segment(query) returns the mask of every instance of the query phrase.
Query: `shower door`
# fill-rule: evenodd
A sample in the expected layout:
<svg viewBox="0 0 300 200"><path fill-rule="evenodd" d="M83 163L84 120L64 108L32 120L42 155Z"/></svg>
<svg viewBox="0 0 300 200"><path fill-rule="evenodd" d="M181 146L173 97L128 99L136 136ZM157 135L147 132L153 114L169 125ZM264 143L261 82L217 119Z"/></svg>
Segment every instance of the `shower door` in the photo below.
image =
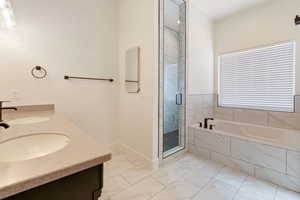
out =
<svg viewBox="0 0 300 200"><path fill-rule="evenodd" d="M160 77L162 86L161 89L161 112L164 113L160 116L164 119L161 120L162 144L163 157L166 157L180 150L184 149L185 145L185 104L186 66L186 3L182 0L163 0L161 4L163 7L163 13L161 13L160 28L161 38L160 42L161 50Z"/></svg>

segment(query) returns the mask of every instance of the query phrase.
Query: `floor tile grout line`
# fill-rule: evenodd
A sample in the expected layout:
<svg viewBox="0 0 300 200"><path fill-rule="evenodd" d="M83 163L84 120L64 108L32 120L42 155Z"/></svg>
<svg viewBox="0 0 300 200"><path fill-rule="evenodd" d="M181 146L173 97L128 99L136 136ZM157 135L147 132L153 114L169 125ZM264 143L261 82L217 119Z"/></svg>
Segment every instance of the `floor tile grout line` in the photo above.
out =
<svg viewBox="0 0 300 200"><path fill-rule="evenodd" d="M122 174L122 172L117 175L117 176L121 177L127 184L128 182L129 187L115 194L111 195L111 197L115 196L122 192L124 192L128 190L135 185L139 184L140 183L144 180L150 177L151 178L154 180L164 187L165 187L165 186L156 180L152 177L151 176L151 174L154 172L151 172L148 176L144 177L140 180L135 183L133 183L133 184L128 181ZM131 169L135 168L134 167L134 164L125 157L126 158L124 159L133 165L133 168L129 167L131 168L124 169L126 170ZM125 156L129 156L131 155L127 155Z"/></svg>
<svg viewBox="0 0 300 200"><path fill-rule="evenodd" d="M124 175L120 174L119 175L125 182L131 186L134 185L132 184L124 177L122 176Z"/></svg>
<svg viewBox="0 0 300 200"><path fill-rule="evenodd" d="M213 178L215 177L211 177L210 179L206 184L201 187L200 187L199 191L189 198L192 200L197 197L198 193L199 195L201 191L208 185L213 182Z"/></svg>
<svg viewBox="0 0 300 200"><path fill-rule="evenodd" d="M152 196L148 198L150 199L149 200L155 196L156 195L163 191L165 188L166 190L166 186L157 180L152 176L155 171L154 169L153 171L144 177L140 179L140 180L135 183L133 183L133 184L128 181L122 174L122 172L117 175L122 178L127 184L128 182L129 187L125 189L118 193L112 195L111 197L115 196L130 189L132 187L140 183L145 180L145 179L150 178L162 186L164 188L159 192L158 192ZM128 162L134 166L127 169L124 170L134 169L132 168L136 167L140 167L138 166L137 166L128 159L128 158L126 157L131 155L126 155L126 153L124 154L125 156L125 161L129 161Z"/></svg>
<svg viewBox="0 0 300 200"><path fill-rule="evenodd" d="M118 191L113 195L107 197L109 198L114 197L117 195L126 191L132 187L139 184L143 181L149 178L157 183L162 187L156 188L160 190L153 191L153 194L149 193L145 196L145 200L149 200L153 199L158 195L166 190L170 184L176 183L176 182L181 180L191 171L188 169L195 170L195 174L198 170L202 170L205 168L210 168L214 169L212 165L197 165L197 162L189 162L189 160L183 161L182 163L178 163L179 160L175 162L170 164L171 168L175 167L175 172L177 166L179 170L183 170L182 175L180 175L173 180L168 183L164 183L159 180L159 175L156 179L153 175L162 168L156 169L147 170L145 171L141 171L141 176L144 176L136 182L132 183L125 177L127 171L133 170L136 168L137 170L141 169L142 170L144 169L139 160L137 165L130 161L131 159L125 156L123 161L128 161L131 165L127 168L123 170L116 176L124 180L124 183L127 183L128 187L124 189L124 188ZM206 187L214 181L217 180L217 176L221 174L222 170L228 166L225 165L219 165L216 169L211 177L208 177L207 182L203 182L204 184L202 186L195 189L195 193L188 198L190 200L194 200ZM246 175L240 183L234 192L231 200L236 199L238 195L242 190L242 189L251 176L246 173L242 173ZM277 199L280 188L279 186L275 185L272 200L276 200ZM199 157L195 157L196 160L203 160L203 158ZM190 182L195 186L197 186L197 183ZM221 164L217 162L213 162L213 163ZM168 167L166 171L168 174ZM206 160L209 161L211 160ZM257 177L252 177L255 178Z"/></svg>
<svg viewBox="0 0 300 200"><path fill-rule="evenodd" d="M146 200L149 200L153 199L153 198L167 189L167 186L163 185L162 184L163 188L162 190L161 188L161 190L150 197L148 197L150 198Z"/></svg>
<svg viewBox="0 0 300 200"><path fill-rule="evenodd" d="M129 185L129 187L123 190L117 194L112 195L111 197L115 196L122 192L124 192L130 189L132 189L130 188L140 183L148 178L150 178L157 182L158 183L162 186L164 187L166 186L162 184L153 178L154 177L149 176L147 177L145 177L143 178L137 182L133 184L128 183ZM120 174L119 176L121 176L123 178ZM127 182L126 179L125 181Z"/></svg>
<svg viewBox="0 0 300 200"><path fill-rule="evenodd" d="M143 177L135 183L130 183L128 179L126 177L125 178L123 173L120 173L120 176L122 176L122 178L126 180L126 182L130 184L130 185L134 185L139 182L148 177L152 177L151 176L153 172L151 169L151 172L148 173ZM130 168L130 170L132 169L134 168ZM129 170L128 168L127 170Z"/></svg>
<svg viewBox="0 0 300 200"><path fill-rule="evenodd" d="M196 198L197 195L200 194L201 191L208 185L212 183L214 182L212 181L214 181L216 176L220 174L221 170L225 168L227 166L223 165L223 167L219 169L217 173L212 177L211 177L207 183L201 187L199 191L191 197L191 200L194 200L192 199Z"/></svg>
<svg viewBox="0 0 300 200"><path fill-rule="evenodd" d="M274 196L274 200L276 200L278 194L279 188L280 190L279 186L276 186L276 191Z"/></svg>
<svg viewBox="0 0 300 200"><path fill-rule="evenodd" d="M120 175L117 176L113 178L120 178L127 184L126 187L126 188L120 190L122 191L118 191L118 193L122 192L131 187L132 185L128 182L127 181L126 179L125 179ZM105 184L103 188L104 190L105 186ZM112 197L114 194L111 194Z"/></svg>
<svg viewBox="0 0 300 200"><path fill-rule="evenodd" d="M242 183L235 194L232 199L233 200L236 198L238 194L241 190L241 189L247 181L247 179L251 176L248 174L244 179Z"/></svg>

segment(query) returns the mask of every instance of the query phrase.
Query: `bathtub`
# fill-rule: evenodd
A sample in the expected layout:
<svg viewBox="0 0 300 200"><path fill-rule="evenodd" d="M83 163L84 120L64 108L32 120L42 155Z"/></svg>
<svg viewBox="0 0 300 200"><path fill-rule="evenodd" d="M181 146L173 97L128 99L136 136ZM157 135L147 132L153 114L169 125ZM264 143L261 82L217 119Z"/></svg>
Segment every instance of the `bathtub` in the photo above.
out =
<svg viewBox="0 0 300 200"><path fill-rule="evenodd" d="M285 129L275 128L250 124L221 120L216 120L211 123L215 125L213 130L207 130L208 132L240 138L246 140L260 143L270 145L295 151L300 151L300 131ZM197 128L197 125L193 126Z"/></svg>
<svg viewBox="0 0 300 200"><path fill-rule="evenodd" d="M199 125L194 125L189 127L188 136L188 150L196 155L219 162L229 167L238 169L250 175L273 183L297 192L300 192L300 131L276 128L236 122L221 120L215 120L210 123L215 125L213 130L204 129L199 127Z"/></svg>

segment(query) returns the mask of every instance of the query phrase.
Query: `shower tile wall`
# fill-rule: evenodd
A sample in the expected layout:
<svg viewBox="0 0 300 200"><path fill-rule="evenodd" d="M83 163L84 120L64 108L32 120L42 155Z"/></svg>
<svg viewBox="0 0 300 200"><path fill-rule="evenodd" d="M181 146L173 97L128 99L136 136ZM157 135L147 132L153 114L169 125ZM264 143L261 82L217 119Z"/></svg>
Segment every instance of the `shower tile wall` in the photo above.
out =
<svg viewBox="0 0 300 200"><path fill-rule="evenodd" d="M178 73L178 80L182 80L177 82L180 84L178 85L180 91L183 95L183 97L186 97L186 4L181 4L179 7L179 22L180 20L178 35L179 50ZM179 134L180 132L180 138L181 142L180 143L184 145L186 134L185 125L186 127L186 117L185 119L186 113L186 106L180 106L179 109L179 116L181 116L179 121L180 125L180 129ZM183 105L186 105L186 98L183 98Z"/></svg>
<svg viewBox="0 0 300 200"><path fill-rule="evenodd" d="M203 122L204 118L213 116L214 99L214 95L212 94L197 94L193 95L189 95L187 101L187 123L188 127L189 127L195 124L199 122ZM187 138L188 136L187 144L188 142L188 151L202 157L208 157L208 152L202 149L198 148L196 148L194 134L191 128L189 128L188 131Z"/></svg>

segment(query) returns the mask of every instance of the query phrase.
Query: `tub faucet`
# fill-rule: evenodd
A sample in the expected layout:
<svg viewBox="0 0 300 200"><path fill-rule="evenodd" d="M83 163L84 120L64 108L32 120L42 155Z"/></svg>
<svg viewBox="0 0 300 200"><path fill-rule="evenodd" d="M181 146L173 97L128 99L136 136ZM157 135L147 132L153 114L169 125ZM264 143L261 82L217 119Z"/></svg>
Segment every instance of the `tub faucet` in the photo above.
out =
<svg viewBox="0 0 300 200"><path fill-rule="evenodd" d="M0 101L0 122L3 122L2 115L2 110L13 110L17 111L17 108L15 107L2 107L2 105L4 102L5 101Z"/></svg>
<svg viewBox="0 0 300 200"><path fill-rule="evenodd" d="M205 118L204 121L204 128L207 129L208 127L208 121L210 120L214 120L214 118Z"/></svg>
<svg viewBox="0 0 300 200"><path fill-rule="evenodd" d="M0 123L0 127L2 127L6 129L8 129L10 126L8 124L4 123Z"/></svg>

